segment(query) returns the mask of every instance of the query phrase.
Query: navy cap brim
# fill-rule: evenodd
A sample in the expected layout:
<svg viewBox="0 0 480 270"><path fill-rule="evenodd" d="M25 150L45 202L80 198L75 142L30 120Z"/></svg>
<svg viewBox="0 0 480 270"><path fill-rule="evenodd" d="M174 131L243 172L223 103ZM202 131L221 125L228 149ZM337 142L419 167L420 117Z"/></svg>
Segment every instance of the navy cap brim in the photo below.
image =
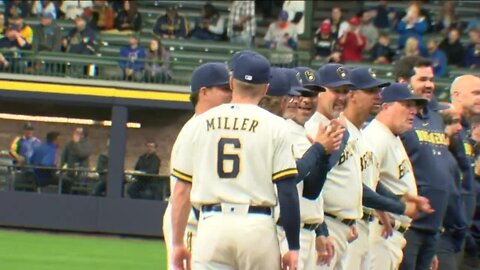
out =
<svg viewBox="0 0 480 270"><path fill-rule="evenodd" d="M388 82L384 82L377 80L375 81L370 84L363 86L360 88L358 89L365 89L374 88L376 87L381 88L389 86L392 83Z"/></svg>
<svg viewBox="0 0 480 270"><path fill-rule="evenodd" d="M325 88L319 85L313 84L304 84L304 87L308 89L313 92L325 92L326 90Z"/></svg>
<svg viewBox="0 0 480 270"><path fill-rule="evenodd" d="M335 88L343 86L350 86L350 88L354 87L354 84L351 82L347 80L341 80L343 81L338 81L330 84L322 85L322 87Z"/></svg>
<svg viewBox="0 0 480 270"><path fill-rule="evenodd" d="M287 94L289 96L299 96L301 95L300 92L294 89L290 89Z"/></svg>

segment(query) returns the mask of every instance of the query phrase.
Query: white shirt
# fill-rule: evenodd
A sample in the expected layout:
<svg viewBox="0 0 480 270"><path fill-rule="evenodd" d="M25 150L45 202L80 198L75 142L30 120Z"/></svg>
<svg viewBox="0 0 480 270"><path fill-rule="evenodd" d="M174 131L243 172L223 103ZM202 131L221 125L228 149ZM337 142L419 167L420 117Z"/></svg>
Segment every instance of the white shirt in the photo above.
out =
<svg viewBox="0 0 480 270"><path fill-rule="evenodd" d="M324 216L323 207L323 200L322 196L318 196L316 200L312 200L302 197L304 185L302 181L296 185L299 193L300 203L300 207L301 219L302 223L312 224L317 223L323 223ZM294 156L296 160L302 158L305 153L312 145L307 138L307 134L305 128L289 118L286 122L288 129L290 133L290 138L293 144L293 150Z"/></svg>
<svg viewBox="0 0 480 270"><path fill-rule="evenodd" d="M350 134L346 146L337 163L329 172L323 190L322 194L324 201L324 208L325 212L336 216L343 219L357 219L361 218L363 214L362 207L362 176L360 162L360 155L358 147L360 131L348 120L341 116L345 120L347 129ZM316 112L306 124L307 131L310 136L315 136L317 132L320 123L327 125L331 122L323 115Z"/></svg>
<svg viewBox="0 0 480 270"><path fill-rule="evenodd" d="M366 140L369 142L378 165L378 177L382 184L395 194L400 196L408 193L415 196L417 195L416 181L413 173L413 169L408 156L402 143L399 137L393 134L389 128L375 119L365 128L363 132ZM408 226L412 220L407 217L402 215L393 215L395 219L400 221L404 226Z"/></svg>

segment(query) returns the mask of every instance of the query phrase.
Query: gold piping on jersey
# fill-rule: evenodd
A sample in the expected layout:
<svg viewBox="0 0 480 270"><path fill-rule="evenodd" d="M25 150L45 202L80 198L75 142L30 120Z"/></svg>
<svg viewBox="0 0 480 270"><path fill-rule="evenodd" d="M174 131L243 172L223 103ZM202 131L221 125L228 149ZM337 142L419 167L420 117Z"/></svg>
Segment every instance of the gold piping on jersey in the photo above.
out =
<svg viewBox="0 0 480 270"><path fill-rule="evenodd" d="M181 180L192 183L192 176L189 175L181 172L175 169L173 169L171 173L171 175L172 175L180 180Z"/></svg>

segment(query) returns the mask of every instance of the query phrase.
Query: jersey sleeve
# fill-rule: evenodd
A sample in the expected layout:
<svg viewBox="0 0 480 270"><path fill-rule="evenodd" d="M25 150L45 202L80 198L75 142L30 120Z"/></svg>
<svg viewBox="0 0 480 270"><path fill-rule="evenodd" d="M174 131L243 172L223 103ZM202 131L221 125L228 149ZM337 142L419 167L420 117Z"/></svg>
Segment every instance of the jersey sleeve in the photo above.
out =
<svg viewBox="0 0 480 270"><path fill-rule="evenodd" d="M297 171L293 150L293 145L288 134L287 130L285 126L280 129L277 140L275 140L273 162L273 169L272 180L277 181L288 178L292 177L296 177Z"/></svg>
<svg viewBox="0 0 480 270"><path fill-rule="evenodd" d="M191 183L193 180L193 156L192 150L194 149L193 144L193 139L194 121L193 121L186 124L182 129L177 138L175 145L174 154L172 154L171 176L178 180L187 182Z"/></svg>

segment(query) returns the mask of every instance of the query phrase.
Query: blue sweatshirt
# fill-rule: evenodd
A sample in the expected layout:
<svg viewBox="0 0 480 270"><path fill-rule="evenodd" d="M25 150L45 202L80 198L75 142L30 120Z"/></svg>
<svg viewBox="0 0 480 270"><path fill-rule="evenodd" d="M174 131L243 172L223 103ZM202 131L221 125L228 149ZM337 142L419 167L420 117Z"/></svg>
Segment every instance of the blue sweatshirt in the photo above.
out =
<svg viewBox="0 0 480 270"><path fill-rule="evenodd" d="M120 51L120 57L123 58L127 58L124 60L122 59L119 63L121 69L123 70L127 68L132 69L136 72L143 71L145 66L145 62L146 54L145 49L141 46L139 45L135 48L131 48L131 46L127 46L123 47Z"/></svg>
<svg viewBox="0 0 480 270"><path fill-rule="evenodd" d="M417 219L413 221L411 227L417 229L433 232L438 232L443 223L443 218L446 211L449 195L449 189L452 178L448 168L449 161L446 135L445 135L443 121L439 114L432 109L430 104L415 116L413 129L405 133L400 136L412 164L416 180L419 195L423 196L429 199L431 205L435 212L431 214L421 213Z"/></svg>
<svg viewBox="0 0 480 270"><path fill-rule="evenodd" d="M30 160L32 165L36 166L47 167L56 167L56 162L57 146L53 144L44 143L35 149L33 154ZM39 186L43 186L48 185L49 180L54 177L55 173L55 169L39 168L34 169L35 180Z"/></svg>
<svg viewBox="0 0 480 270"><path fill-rule="evenodd" d="M439 49L436 50L436 51L429 55L433 68L435 77L445 77L447 74L447 58L444 52Z"/></svg>

